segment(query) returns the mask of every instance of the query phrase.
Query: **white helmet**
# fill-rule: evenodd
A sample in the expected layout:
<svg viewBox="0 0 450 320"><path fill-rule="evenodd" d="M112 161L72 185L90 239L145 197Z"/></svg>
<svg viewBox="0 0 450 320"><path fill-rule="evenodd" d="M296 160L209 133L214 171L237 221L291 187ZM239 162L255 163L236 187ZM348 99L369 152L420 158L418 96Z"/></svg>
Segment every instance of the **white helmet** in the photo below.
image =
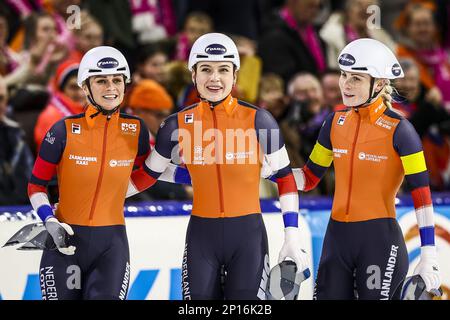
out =
<svg viewBox="0 0 450 320"><path fill-rule="evenodd" d="M108 46L100 46L91 49L87 52L86 52L81 61L79 66L77 82L78 86L82 86L83 82L91 76L101 75L124 74L127 84L131 81L129 65L121 52L115 48Z"/></svg>
<svg viewBox="0 0 450 320"><path fill-rule="evenodd" d="M224 34L218 33L207 33L198 38L194 43L190 52L188 64L188 68L192 73L194 64L200 61L231 61L235 66L238 71L240 67L240 62L238 50L233 40Z"/></svg>
<svg viewBox="0 0 450 320"><path fill-rule="evenodd" d="M340 69L344 71L353 72L365 73L375 78L390 79L400 78L404 77L403 71L397 59L392 51L385 45L379 41L367 38L362 38L353 41L346 45L339 55L338 61Z"/></svg>

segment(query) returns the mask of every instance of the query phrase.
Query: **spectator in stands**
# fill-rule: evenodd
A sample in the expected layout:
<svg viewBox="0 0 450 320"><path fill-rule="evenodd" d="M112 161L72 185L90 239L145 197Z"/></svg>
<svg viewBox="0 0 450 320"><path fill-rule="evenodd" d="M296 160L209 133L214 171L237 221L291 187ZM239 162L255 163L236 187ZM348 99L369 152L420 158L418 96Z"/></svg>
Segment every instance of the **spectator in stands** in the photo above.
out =
<svg viewBox="0 0 450 320"><path fill-rule="evenodd" d="M342 104L342 97L340 92L339 83L340 71L333 69L327 69L321 76L321 83L323 94L323 103L325 107L331 110L334 110L335 106Z"/></svg>
<svg viewBox="0 0 450 320"><path fill-rule="evenodd" d="M319 81L314 75L307 73L299 73L292 78L288 85L288 95L293 105L292 107L296 109L292 114L290 120L297 123L301 139L302 139L301 148L301 154L304 160L308 157L312 150L323 122L330 111L330 110L324 107L323 102L323 95L322 88Z"/></svg>
<svg viewBox="0 0 450 320"><path fill-rule="evenodd" d="M439 191L448 191L450 188L450 121L447 120L432 126L422 140L424 154L430 178L430 186L432 190Z"/></svg>
<svg viewBox="0 0 450 320"><path fill-rule="evenodd" d="M301 167L304 165L304 161L300 156L300 139L297 129L290 119L289 97L285 94L284 83L281 77L275 74L269 74L262 75L260 82L259 89L258 105L263 108L269 111L278 123L282 133L291 164L294 167Z"/></svg>
<svg viewBox="0 0 450 320"><path fill-rule="evenodd" d="M77 13L70 6L80 7L81 0L50 0L52 1L47 1L44 5L49 13L51 13L56 25L58 36L59 41L64 43L67 47L69 51L75 50L75 39L74 35L72 31L77 28L76 24L77 20L73 15Z"/></svg>
<svg viewBox="0 0 450 320"><path fill-rule="evenodd" d="M164 85L166 80L166 68L168 61L168 55L160 46L156 44L151 44L153 45L148 45L142 48L139 53L137 59L137 66L136 71L133 75L133 79L134 83L138 83L142 79L150 79Z"/></svg>
<svg viewBox="0 0 450 320"><path fill-rule="evenodd" d="M186 18L183 30L178 34L177 39L175 58L176 60L187 61L189 56L190 50L194 42L202 35L213 31L213 22L211 18L206 13L200 12L191 12Z"/></svg>
<svg viewBox="0 0 450 320"><path fill-rule="evenodd" d="M174 105L172 99L165 89L165 88L153 80L145 79L139 82L131 91L127 105L131 111L131 113L141 118L145 123L149 130L150 144L152 148L155 144L155 140L156 134L163 120L171 114Z"/></svg>
<svg viewBox="0 0 450 320"><path fill-rule="evenodd" d="M320 0L286 0L285 4L281 10L276 12L267 20L271 21L266 26L259 41L259 55L263 61L263 73L270 72L280 75L286 83L297 73L303 71L309 72L317 75L326 69L326 54L325 45L321 40L318 34L318 30L313 23L320 9Z"/></svg>
<svg viewBox="0 0 450 320"><path fill-rule="evenodd" d="M443 103L446 109L450 111L450 63L448 54L440 44L438 31L434 17L434 4L430 2L410 3L405 9L404 13L400 16L398 25L401 29L405 38L399 46L397 50L398 58L409 57L415 60L419 68L420 80L427 90L426 100L436 105Z"/></svg>
<svg viewBox="0 0 450 320"><path fill-rule="evenodd" d="M137 39L139 44L148 44L156 42L175 35L176 31L176 21L174 9L172 4L172 0L159 0L155 1L129 1L132 17L131 24L133 32L137 34Z"/></svg>
<svg viewBox="0 0 450 320"><path fill-rule="evenodd" d="M166 87L176 103L177 109L197 103L199 100L197 91L191 80L191 75L187 68L187 62L192 45L201 35L212 32L214 27L211 17L206 13L198 11L193 11L187 15L183 29L175 39L176 41L175 54L175 61L170 62L167 66L167 70Z"/></svg>
<svg viewBox="0 0 450 320"><path fill-rule="evenodd" d="M441 34L441 43L447 51L450 49L450 2L446 0L436 0L435 2L437 7L435 16L437 25L439 29L439 33Z"/></svg>
<svg viewBox="0 0 450 320"><path fill-rule="evenodd" d="M49 103L39 116L34 131L34 139L38 151L46 133L56 122L64 117L82 113L84 110L84 106L86 98L82 89L77 84L77 76L79 65L79 61L75 60L67 60L57 67L55 78L54 78L52 95Z"/></svg>
<svg viewBox="0 0 450 320"><path fill-rule="evenodd" d="M23 62L20 68L18 68L11 74L7 77L8 86L13 85L20 87L27 86L29 90L36 89L46 91L46 87L50 78L54 73L58 64L66 57L67 51L65 44L58 40L57 35L56 23L50 14L43 12L41 13L34 13L29 16L25 22L25 37L24 50L21 54L20 58Z"/></svg>
<svg viewBox="0 0 450 320"><path fill-rule="evenodd" d="M441 190L447 186L447 163L448 141L445 134L445 123L449 123L450 118L449 114L444 108L442 104L435 104L431 103L426 100L426 88L421 84L419 70L414 60L410 58L399 59L401 67L403 68L405 77L400 79L396 79L394 83L398 93L398 96L392 104L393 107L410 121L422 140L424 154L429 171L430 179L430 187L434 190Z"/></svg>
<svg viewBox="0 0 450 320"><path fill-rule="evenodd" d="M405 78L396 79L394 83L399 95L396 99L392 106L403 114L412 124L421 138L428 132L431 126L450 119L449 112L444 108L442 104L432 104L426 100L426 91L420 80L420 74L419 69L415 61L409 58L399 59L400 65L403 67Z"/></svg>
<svg viewBox="0 0 450 320"><path fill-rule="evenodd" d="M371 23L376 23L377 19L369 19L373 15L372 11L368 11L369 6L379 5L378 0L347 0L345 3L345 11L332 13L320 31L320 35L327 45L327 63L330 68L338 68L338 58L339 54L346 44L359 38L372 38L382 42L393 50L395 49L395 43L391 37L381 26L371 25Z"/></svg>
<svg viewBox="0 0 450 320"><path fill-rule="evenodd" d="M100 23L105 34L105 44L112 46L124 53L128 60L130 65L134 65L134 55L137 47L136 42L136 38L133 33L132 14L131 3L142 3L143 6L149 1L140 1L118 0L111 1L109 0L83 0L83 7Z"/></svg>
<svg viewBox="0 0 450 320"><path fill-rule="evenodd" d="M8 35L9 33L9 29L7 17L0 12L0 76L5 76L9 74L15 70L19 66L20 62L19 56L10 48L7 42Z"/></svg>
<svg viewBox="0 0 450 320"><path fill-rule="evenodd" d="M236 35L232 35L231 37L236 44L240 57L241 65L239 73L239 77L236 83L233 93L237 98L251 103L255 103L258 95L258 88L262 71L262 62L260 57L256 55L256 42L247 37Z"/></svg>
<svg viewBox="0 0 450 320"><path fill-rule="evenodd" d="M196 89L192 82L191 78L191 74L187 68L185 61L173 61L167 64L167 77L166 86L168 91L176 103L176 109L180 110L185 107L193 104L199 101L198 94Z"/></svg>
<svg viewBox="0 0 450 320"><path fill-rule="evenodd" d="M81 11L80 18L80 29L74 29L73 31L75 39L75 49L72 51L70 53L69 59L81 61L82 56L88 51L93 48L104 44L104 35L102 27L98 21L91 15L85 11Z"/></svg>
<svg viewBox="0 0 450 320"><path fill-rule="evenodd" d="M215 31L228 34L240 35L256 41L261 33L261 22L264 14L270 10L271 1L261 0L216 0L212 1L196 0L188 0L187 11L190 12L199 11L204 12L210 16L214 22L214 27Z"/></svg>
<svg viewBox="0 0 450 320"><path fill-rule="evenodd" d="M8 94L6 83L2 77L0 77L0 168L0 205L14 205L27 203L27 189L28 179L30 178L34 160L30 150L23 138L23 132L18 123L6 117Z"/></svg>
<svg viewBox="0 0 450 320"><path fill-rule="evenodd" d="M296 127L300 141L300 156L304 164L312 151L318 137L321 127L331 110L324 105L322 87L317 77L309 73L299 73L292 78L288 85L288 95L291 102L289 120ZM319 185L318 191L323 194L331 194L332 186L332 175L329 175L324 182Z"/></svg>
<svg viewBox="0 0 450 320"><path fill-rule="evenodd" d="M59 64L66 56L68 52L64 43L58 40L56 24L52 16L44 12L30 14L25 21L25 35L24 50L20 53L22 64L10 74L6 77L7 85L15 90L11 96L10 103L13 110L13 116L16 121L20 123L25 133L25 138L28 145L34 150L34 145L33 132L38 115L48 103L50 96L47 86L56 69Z"/></svg>
<svg viewBox="0 0 450 320"><path fill-rule="evenodd" d="M8 21L9 29L10 33L8 42L9 42L11 48L16 52L20 52L24 49L23 45L24 45L25 30L24 21L34 12L39 12L43 10L43 0L15 0L11 1L9 0L7 1L0 1L0 11L4 14Z"/></svg>
<svg viewBox="0 0 450 320"><path fill-rule="evenodd" d="M156 135L160 126L164 119L170 115L174 105L172 99L165 89L154 80L144 79L134 86L130 94L128 102L128 106L132 114L142 119L145 123L149 131L149 143L152 149L154 148ZM184 200L192 198L192 187L160 181L158 181L154 186L128 199L127 202L151 200Z"/></svg>

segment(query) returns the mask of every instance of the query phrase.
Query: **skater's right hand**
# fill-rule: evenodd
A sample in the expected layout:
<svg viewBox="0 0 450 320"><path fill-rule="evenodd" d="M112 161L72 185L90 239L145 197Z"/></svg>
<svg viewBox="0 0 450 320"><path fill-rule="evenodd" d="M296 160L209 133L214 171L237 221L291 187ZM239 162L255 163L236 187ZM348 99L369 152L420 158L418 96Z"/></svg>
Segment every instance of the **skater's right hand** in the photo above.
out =
<svg viewBox="0 0 450 320"><path fill-rule="evenodd" d="M280 251L279 256L278 263L280 263L288 258L290 258L296 263L297 267L297 273L303 272L307 269L311 269L310 265L311 265L309 254L305 250L301 248L301 242L300 233L298 228L290 227L285 227L285 240L283 245Z"/></svg>
<svg viewBox="0 0 450 320"><path fill-rule="evenodd" d="M66 255L74 255L76 247L74 246L68 246L68 239L75 234L69 224L59 222L55 217L50 217L45 221L45 226L47 230L51 236L58 250L62 253Z"/></svg>

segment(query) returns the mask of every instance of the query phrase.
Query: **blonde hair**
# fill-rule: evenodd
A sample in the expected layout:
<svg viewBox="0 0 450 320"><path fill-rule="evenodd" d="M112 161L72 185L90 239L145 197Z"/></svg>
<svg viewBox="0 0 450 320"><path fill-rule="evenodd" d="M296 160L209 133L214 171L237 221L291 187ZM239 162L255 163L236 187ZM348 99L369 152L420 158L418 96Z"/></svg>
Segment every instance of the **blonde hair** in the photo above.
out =
<svg viewBox="0 0 450 320"><path fill-rule="evenodd" d="M392 102L392 94L394 91L394 89L392 85L391 84L389 79L385 79L386 83L381 93L381 96L385 105L390 109L393 109L391 102Z"/></svg>
<svg viewBox="0 0 450 320"><path fill-rule="evenodd" d="M259 88L259 92L262 93L268 91L279 91L284 93L284 82L282 78L276 74L272 73L267 73L262 76L260 80Z"/></svg>

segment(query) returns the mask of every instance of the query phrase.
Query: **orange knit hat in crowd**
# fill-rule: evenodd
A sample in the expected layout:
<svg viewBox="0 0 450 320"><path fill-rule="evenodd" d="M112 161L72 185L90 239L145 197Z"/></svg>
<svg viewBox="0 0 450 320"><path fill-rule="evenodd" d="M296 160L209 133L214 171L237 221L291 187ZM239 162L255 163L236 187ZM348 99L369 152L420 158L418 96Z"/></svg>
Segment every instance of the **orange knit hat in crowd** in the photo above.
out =
<svg viewBox="0 0 450 320"><path fill-rule="evenodd" d="M132 90L130 94L128 105L131 108L139 109L158 110L171 110L173 107L173 103L172 99L165 89L159 84L155 81L147 79L140 81Z"/></svg>
<svg viewBox="0 0 450 320"><path fill-rule="evenodd" d="M63 88L69 77L73 76L77 76L79 65L79 61L77 60L72 59L68 59L59 64L55 72L55 74L53 78L53 86L54 90L58 91L62 91Z"/></svg>

